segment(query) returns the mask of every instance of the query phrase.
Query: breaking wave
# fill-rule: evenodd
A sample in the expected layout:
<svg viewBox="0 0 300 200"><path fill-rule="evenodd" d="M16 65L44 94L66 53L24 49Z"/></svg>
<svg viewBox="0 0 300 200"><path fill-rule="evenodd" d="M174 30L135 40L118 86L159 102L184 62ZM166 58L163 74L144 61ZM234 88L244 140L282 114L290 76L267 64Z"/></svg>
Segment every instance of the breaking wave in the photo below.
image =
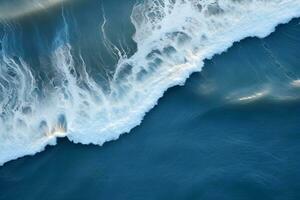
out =
<svg viewBox="0 0 300 200"><path fill-rule="evenodd" d="M131 16L131 21L136 31L133 38L137 45L137 51L132 55L128 55L125 50L108 39L105 28L108 22L103 11L103 23L98 26L103 36L103 43L107 50L117 61L115 66L100 72L105 77L100 82L89 69L89 65L76 46L72 45L70 34L70 21L63 8L61 14L61 24L55 33L55 38L50 42L50 49L45 60L38 60L42 64L38 67L26 61L26 54L11 44L21 43L18 29L10 24L3 23L0 35L0 165L10 160L26 155L31 155L44 149L46 145L55 145L57 137L65 137L76 143L102 145L105 141L116 140L122 133L128 133L131 129L140 124L145 114L156 105L158 100L168 88L177 85L182 85L192 72L200 72L203 65L203 61L225 51L235 42L247 37L264 37L273 32L276 25L287 22L293 18L300 16L300 0L147 0L134 5ZM295 85L299 85L296 80Z"/></svg>

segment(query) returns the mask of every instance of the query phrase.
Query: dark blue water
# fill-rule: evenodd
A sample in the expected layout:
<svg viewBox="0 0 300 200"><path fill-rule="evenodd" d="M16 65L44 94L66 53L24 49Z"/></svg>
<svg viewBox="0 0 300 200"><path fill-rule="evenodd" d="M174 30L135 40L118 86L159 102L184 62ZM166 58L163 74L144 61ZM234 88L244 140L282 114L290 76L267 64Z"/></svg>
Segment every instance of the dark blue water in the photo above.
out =
<svg viewBox="0 0 300 200"><path fill-rule="evenodd" d="M295 81L300 79L300 19L294 19L290 23L277 27L276 31L265 39L248 38L236 43L226 52L206 61L202 72L193 74L183 86L170 88L159 101L157 106L147 114L141 125L114 141L106 143L102 146L75 144L66 139L59 139L57 146L47 147L45 151L33 156L28 156L6 163L0 167L0 200L26 199L86 199L141 200L166 199L208 200L212 199L237 200L295 200L300 199L300 88ZM102 18L101 12L86 12L102 6L96 1L66 6L65 16L70 19L71 39L75 52L81 50L89 71L101 84L100 72L107 71L100 66L108 66L112 68L117 58L106 52L95 30ZM23 30L23 35L18 37L23 43L12 44L14 51L20 52L29 63L36 63L35 71L42 74L48 69L46 56L51 49L51 39L56 32L56 27L61 25L56 18L60 18L61 9L54 9L41 15L28 16L17 20ZM107 30L112 40L123 37L123 46L129 45L128 56L134 53L136 46L130 38L134 31L128 20L133 2L104 1L104 6L111 26ZM40 75L45 82L52 75ZM251 99L245 99L259 93L263 94ZM26 46L29 51L16 50ZM40 41L32 46L32 40ZM116 19L115 15L123 16ZM102 58L97 57L101 53Z"/></svg>
<svg viewBox="0 0 300 200"><path fill-rule="evenodd" d="M194 74L183 87L175 87L169 90L154 109L146 116L142 124L116 141L107 143L102 147L90 145L86 146L74 144L65 139L61 139L56 146L47 148L43 153L9 162L0 168L0 199L132 199L226 199L230 200L277 199L300 199L300 125L300 102L296 99L279 99L281 89L273 90L273 94L253 101L239 102L225 100L227 95L235 91L243 91L250 88L260 88L267 83L284 83L284 77L279 72L278 61L284 66L285 73L289 76L299 76L300 25L297 19L286 25L282 25L270 36L265 39L250 38L235 44L230 50L207 61L202 72ZM208 95L201 89L213 84L215 89ZM276 57L276 61L270 52Z"/></svg>

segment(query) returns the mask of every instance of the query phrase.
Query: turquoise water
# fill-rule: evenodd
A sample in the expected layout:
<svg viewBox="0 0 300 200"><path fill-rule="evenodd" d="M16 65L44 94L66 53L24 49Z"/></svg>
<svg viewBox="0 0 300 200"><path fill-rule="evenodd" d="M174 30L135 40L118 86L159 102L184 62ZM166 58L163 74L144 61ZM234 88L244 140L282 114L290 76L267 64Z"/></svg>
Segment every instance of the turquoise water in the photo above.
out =
<svg viewBox="0 0 300 200"><path fill-rule="evenodd" d="M57 146L47 146L46 150L33 156L26 156L6 163L0 167L0 199L138 199L226 199L230 200L263 199L283 199L300 199L300 162L299 158L300 148L300 86L297 80L300 80L300 62L299 58L300 42L300 19L295 19L287 24L278 26L275 32L263 39L247 38L234 44L227 52L215 56L210 60L206 60L202 71L193 74L183 86L175 86L168 90L153 109L147 113L141 124L115 141L106 142L103 146L74 144L65 138L58 139ZM84 50L83 56L87 61L87 67L99 83L105 83L106 78L99 78L96 72L104 70L91 67L98 61L93 53L97 50L104 51L101 46L92 46L95 37L91 31L97 21L96 17L82 29L91 37L82 36L81 40L76 39L74 51ZM50 18L54 23L41 28L44 32L37 34L48 39L55 35L56 19ZM119 33L129 37L132 33L131 28L122 32L112 32L117 39ZM135 42L125 38L131 50L131 55L136 49ZM117 61L108 55L104 59L106 66ZM71 9L82 9L84 5L91 8L99 4L80 4ZM48 49L45 41L38 43L42 45L47 55L52 47ZM35 28L29 28L29 32L25 32L35 40L36 36L31 32ZM26 52L30 58L35 59L34 50ZM130 10L132 5L124 3L123 10ZM108 8L116 8L112 0ZM85 12L79 14L78 20L87 19L79 16ZM123 18L129 15L126 11ZM128 24L126 20L120 24ZM41 61L36 59L36 64ZM35 51L39 52L38 46Z"/></svg>

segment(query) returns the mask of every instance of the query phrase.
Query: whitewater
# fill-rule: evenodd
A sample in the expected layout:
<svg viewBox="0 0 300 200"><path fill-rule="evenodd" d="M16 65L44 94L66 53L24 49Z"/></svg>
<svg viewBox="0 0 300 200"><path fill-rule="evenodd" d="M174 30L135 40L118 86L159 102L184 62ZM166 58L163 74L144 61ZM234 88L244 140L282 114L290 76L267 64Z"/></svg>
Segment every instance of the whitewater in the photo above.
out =
<svg viewBox="0 0 300 200"><path fill-rule="evenodd" d="M177 85L183 85L186 79L194 72L200 72L204 64L204 60L226 51L234 43L248 37L265 37L274 31L277 25L289 22L292 18L300 17L300 0L168 0L147 0L134 4L131 16L131 21L136 31L133 38L137 45L137 50L132 56L128 56L125 50L116 45L106 37L106 29L107 22L103 11L103 22L99 22L99 30L104 35L103 42L110 53L118 59L112 75L108 75L107 83L103 85L93 77L87 69L87 63L81 55L75 52L69 37L70 33L68 21L63 8L61 14L62 26L57 32L55 38L52 42L50 59L51 73L48 83L43 83L41 88L40 81L30 65L21 55L14 52L8 45L14 41L15 28L5 20L1 23L4 27L3 34L0 34L0 166L9 161L27 155L32 155L43 150L48 145L55 145L57 137L66 137L74 143L102 145L106 142L118 139L121 134L126 133L141 123L146 113L154 107L167 89Z"/></svg>

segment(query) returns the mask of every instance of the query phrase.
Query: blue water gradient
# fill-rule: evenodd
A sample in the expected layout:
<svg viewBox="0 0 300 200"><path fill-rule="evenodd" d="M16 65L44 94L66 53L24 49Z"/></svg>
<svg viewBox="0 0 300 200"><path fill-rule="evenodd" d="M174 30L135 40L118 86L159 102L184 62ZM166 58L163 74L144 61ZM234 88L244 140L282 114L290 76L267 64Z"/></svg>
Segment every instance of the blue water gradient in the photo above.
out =
<svg viewBox="0 0 300 200"><path fill-rule="evenodd" d="M110 142L101 147L90 145L86 146L74 144L65 139L59 140L58 145L51 147L33 157L29 156L7 163L0 168L0 199L6 200L11 199L128 199L132 200L149 199L194 199L251 200L255 199L268 200L295 200L300 199L300 102L297 96L299 88L288 88L290 81L299 79L300 67L299 53L300 47L300 20L296 19L286 25L280 25L272 35L264 39L249 38L235 44L230 50L207 61L202 72L192 75L185 86L171 88L160 101L158 105L146 116L141 126L137 127L116 141ZM250 101L243 101L240 97L271 88L268 94Z"/></svg>

